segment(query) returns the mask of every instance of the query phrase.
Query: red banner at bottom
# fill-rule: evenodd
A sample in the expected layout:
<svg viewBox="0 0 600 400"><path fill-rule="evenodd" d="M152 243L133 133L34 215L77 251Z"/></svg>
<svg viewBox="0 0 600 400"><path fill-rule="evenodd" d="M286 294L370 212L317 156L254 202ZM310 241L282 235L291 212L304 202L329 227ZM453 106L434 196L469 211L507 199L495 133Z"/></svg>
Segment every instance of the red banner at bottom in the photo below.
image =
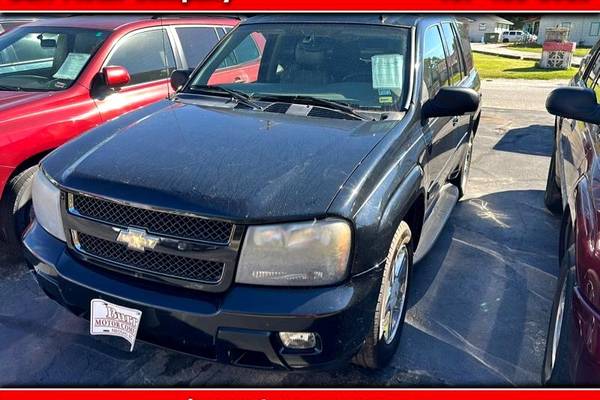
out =
<svg viewBox="0 0 600 400"><path fill-rule="evenodd" d="M203 390L153 389L79 390L62 390L35 389L31 390L0 390L0 400L108 400L290 400L399 400L434 400L451 399L470 400L564 400L577 398L577 400L600 399L600 390L582 389L461 389L333 389L329 390L269 389L215 389Z"/></svg>

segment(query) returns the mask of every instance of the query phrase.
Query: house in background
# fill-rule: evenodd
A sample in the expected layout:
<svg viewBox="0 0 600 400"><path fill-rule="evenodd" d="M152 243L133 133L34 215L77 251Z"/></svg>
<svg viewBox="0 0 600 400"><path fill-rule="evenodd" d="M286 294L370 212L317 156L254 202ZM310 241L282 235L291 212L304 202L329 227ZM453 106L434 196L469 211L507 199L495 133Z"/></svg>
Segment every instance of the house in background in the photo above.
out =
<svg viewBox="0 0 600 400"><path fill-rule="evenodd" d="M569 40L575 42L579 45L588 46L593 46L600 38L600 14L548 14L540 17L528 20L524 25L523 29L538 36L538 43L541 44L545 41L545 32L547 28L558 27L565 27L569 28Z"/></svg>
<svg viewBox="0 0 600 400"><path fill-rule="evenodd" d="M505 31L510 30L513 23L508 20L495 15L487 15L484 14L480 15L470 15L466 16L466 24L468 22L470 42L481 42L486 33L495 33L500 34Z"/></svg>

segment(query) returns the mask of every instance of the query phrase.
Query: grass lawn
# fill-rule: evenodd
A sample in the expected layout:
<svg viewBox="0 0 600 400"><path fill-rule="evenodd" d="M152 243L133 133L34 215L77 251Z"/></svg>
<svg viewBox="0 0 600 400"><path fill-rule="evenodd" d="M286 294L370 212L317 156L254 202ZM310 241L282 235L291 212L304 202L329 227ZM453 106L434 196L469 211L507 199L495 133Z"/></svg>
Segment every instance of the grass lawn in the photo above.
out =
<svg viewBox="0 0 600 400"><path fill-rule="evenodd" d="M491 78L528 79L548 80L553 79L561 79L570 80L578 69L572 67L568 70L548 70L539 68L536 61L514 59L477 53L473 53L475 65L482 79Z"/></svg>
<svg viewBox="0 0 600 400"><path fill-rule="evenodd" d="M534 44L511 44L506 48L517 51L542 54L542 46ZM574 53L574 55L578 57L582 57L586 55L589 51L591 47L577 47Z"/></svg>

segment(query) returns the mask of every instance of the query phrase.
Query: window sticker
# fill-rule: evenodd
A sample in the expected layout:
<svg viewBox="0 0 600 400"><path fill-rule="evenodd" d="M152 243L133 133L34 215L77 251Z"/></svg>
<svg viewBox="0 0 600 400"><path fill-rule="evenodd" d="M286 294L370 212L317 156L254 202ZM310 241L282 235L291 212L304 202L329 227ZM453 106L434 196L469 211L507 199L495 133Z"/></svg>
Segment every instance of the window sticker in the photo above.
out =
<svg viewBox="0 0 600 400"><path fill-rule="evenodd" d="M404 69L403 62L403 56L399 54L383 54L381 55L375 55L371 57L372 67L372 85L374 89L390 89L396 91L401 91L403 84L403 73Z"/></svg>
<svg viewBox="0 0 600 400"><path fill-rule="evenodd" d="M81 53L69 53L61 66L57 72L53 76L53 78L57 79L74 80L79 74L82 69L89 58L91 54Z"/></svg>

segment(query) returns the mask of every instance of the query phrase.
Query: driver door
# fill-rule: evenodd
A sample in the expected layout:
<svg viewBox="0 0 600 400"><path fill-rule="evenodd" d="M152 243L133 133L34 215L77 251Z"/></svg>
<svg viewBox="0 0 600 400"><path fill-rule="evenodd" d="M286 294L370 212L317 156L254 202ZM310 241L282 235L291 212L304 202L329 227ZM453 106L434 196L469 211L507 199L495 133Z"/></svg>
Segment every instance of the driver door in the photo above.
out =
<svg viewBox="0 0 600 400"><path fill-rule="evenodd" d="M129 84L116 90L105 91L94 99L104 121L110 120L122 114L168 97L170 93L170 85L169 80L171 72L176 69L175 58L169 36L164 28L158 27L133 32L127 35L120 40L111 51L103 66L122 66L129 72L131 79Z"/></svg>

